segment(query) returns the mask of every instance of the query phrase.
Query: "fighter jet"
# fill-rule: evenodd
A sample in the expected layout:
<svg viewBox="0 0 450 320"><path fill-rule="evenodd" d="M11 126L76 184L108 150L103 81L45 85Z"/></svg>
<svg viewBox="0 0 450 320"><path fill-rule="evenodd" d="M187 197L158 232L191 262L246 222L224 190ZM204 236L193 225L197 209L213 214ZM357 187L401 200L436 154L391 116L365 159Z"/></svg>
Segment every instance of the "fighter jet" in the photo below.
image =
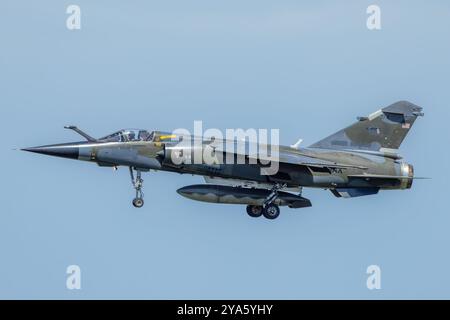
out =
<svg viewBox="0 0 450 320"><path fill-rule="evenodd" d="M312 202L301 195L304 187L327 189L336 197L350 198L377 194L381 190L410 189L415 178L413 166L403 161L398 149L417 118L423 116L422 108L407 101L399 101L367 116L358 117L355 123L305 148L299 147L300 141L290 146L279 146L276 159L278 170L273 174L265 174L264 169L269 165L260 161L252 161L254 156L247 149L232 152L231 159L244 158L244 164L233 161L217 163L193 163L174 161L174 155L186 154L192 157L196 147L191 147L185 142L181 148L180 144L186 137L172 132L150 131L139 129L124 129L98 139L92 137L74 126L65 126L84 137L85 141L48 145L21 149L29 152L93 162L102 167L128 167L135 194L132 204L139 209L144 203L142 190L143 186L142 172L156 170L203 176L206 184L189 185L176 190L179 194L187 198L204 202L246 205L246 213L253 218L263 216L268 219L276 219L280 213L279 207L300 208L310 207ZM212 146L213 153L230 155L230 151L221 147L221 143L210 138L202 139L199 145L201 150ZM188 137L193 140L199 137Z"/></svg>

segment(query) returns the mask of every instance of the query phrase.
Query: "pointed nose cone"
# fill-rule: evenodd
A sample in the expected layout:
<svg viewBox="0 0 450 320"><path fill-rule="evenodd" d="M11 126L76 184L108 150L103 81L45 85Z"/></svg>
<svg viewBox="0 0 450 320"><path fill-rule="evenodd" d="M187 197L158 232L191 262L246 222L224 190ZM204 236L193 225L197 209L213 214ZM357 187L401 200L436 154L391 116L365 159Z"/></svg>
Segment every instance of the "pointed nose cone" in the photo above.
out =
<svg viewBox="0 0 450 320"><path fill-rule="evenodd" d="M64 144L59 144L42 146L26 148L20 150L36 153L47 155L60 157L74 159L78 159L79 155L79 143L68 143Z"/></svg>

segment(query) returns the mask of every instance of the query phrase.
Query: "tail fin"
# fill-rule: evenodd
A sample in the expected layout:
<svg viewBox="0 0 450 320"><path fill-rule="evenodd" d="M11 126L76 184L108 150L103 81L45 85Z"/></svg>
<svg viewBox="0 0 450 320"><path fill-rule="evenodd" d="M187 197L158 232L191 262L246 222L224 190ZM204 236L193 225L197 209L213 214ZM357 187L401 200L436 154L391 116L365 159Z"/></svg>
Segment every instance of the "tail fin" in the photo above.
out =
<svg viewBox="0 0 450 320"><path fill-rule="evenodd" d="M418 116L423 116L422 108L407 101L399 101L389 106L377 111L366 117L358 117L358 121L346 128L339 131L334 134L311 145L312 148L318 148L342 150L364 150L380 152L395 152L399 147L414 123Z"/></svg>

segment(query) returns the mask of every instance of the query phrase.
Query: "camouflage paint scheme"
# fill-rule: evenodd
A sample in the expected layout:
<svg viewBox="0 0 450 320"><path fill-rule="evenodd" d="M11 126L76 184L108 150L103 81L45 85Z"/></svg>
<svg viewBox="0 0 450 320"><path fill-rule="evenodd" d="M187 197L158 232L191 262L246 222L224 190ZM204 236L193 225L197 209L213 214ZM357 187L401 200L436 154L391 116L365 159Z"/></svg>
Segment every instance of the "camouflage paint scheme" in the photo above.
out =
<svg viewBox="0 0 450 320"><path fill-rule="evenodd" d="M144 171L157 170L204 176L208 184L189 186L177 190L182 195L191 199L208 202L246 204L249 215L256 216L263 214L270 219L276 218L279 213L278 205L286 205L290 207L306 207L311 205L308 199L286 191L301 191L302 186L329 189L336 197L354 197L375 194L381 189L409 189L414 178L413 167L402 160L398 153L398 149L417 118L423 115L422 108L406 101L399 101L366 117L359 117L357 122L305 148L279 146L279 171L274 175L261 175L262 163L246 164L227 163L210 165L206 164L185 164L177 165L172 162L171 152L179 152L177 137L171 133L156 131L151 132L135 129L123 130L96 140L74 126L66 127L80 133L88 141L43 146L23 149L32 152L93 162L101 166L113 167L122 166L129 167L136 193L136 197L133 203L138 207L143 205L140 173ZM267 214L266 207L271 205L276 207L274 215ZM206 146L211 142L203 141L201 145ZM138 175L136 180L133 175L134 170ZM142 201L136 204L135 200L140 198ZM214 152L224 152L219 148ZM249 154L239 155L249 157Z"/></svg>

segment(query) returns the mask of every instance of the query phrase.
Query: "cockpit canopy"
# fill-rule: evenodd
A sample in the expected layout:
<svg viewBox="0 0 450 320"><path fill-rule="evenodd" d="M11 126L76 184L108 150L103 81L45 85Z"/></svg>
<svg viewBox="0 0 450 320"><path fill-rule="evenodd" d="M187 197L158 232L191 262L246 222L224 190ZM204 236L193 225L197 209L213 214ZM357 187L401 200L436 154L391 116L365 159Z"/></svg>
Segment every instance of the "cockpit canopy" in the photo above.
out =
<svg viewBox="0 0 450 320"><path fill-rule="evenodd" d="M170 142L179 141L179 138L175 135L169 132L153 131L150 134L147 130L137 129L123 129L104 137L98 140L112 142L120 142L141 141L164 142Z"/></svg>
<svg viewBox="0 0 450 320"><path fill-rule="evenodd" d="M116 132L102 138L100 140L104 141L119 142L140 141L148 141L151 135L147 130L135 129L123 129L121 130Z"/></svg>

